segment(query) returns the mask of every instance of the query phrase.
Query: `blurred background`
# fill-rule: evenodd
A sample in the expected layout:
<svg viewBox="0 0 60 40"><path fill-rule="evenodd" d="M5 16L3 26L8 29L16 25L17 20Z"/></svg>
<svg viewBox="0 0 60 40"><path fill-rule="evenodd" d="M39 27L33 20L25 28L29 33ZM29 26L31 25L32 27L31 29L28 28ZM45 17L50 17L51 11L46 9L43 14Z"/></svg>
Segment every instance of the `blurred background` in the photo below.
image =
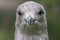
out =
<svg viewBox="0 0 60 40"><path fill-rule="evenodd" d="M0 40L14 40L14 36L15 24L16 10L18 6L19 5L24 2L28 1L30 0L0 0ZM42 4L45 8L47 16L47 20L48 30L49 36L49 40L60 40L60 0L32 0L34 1Z"/></svg>

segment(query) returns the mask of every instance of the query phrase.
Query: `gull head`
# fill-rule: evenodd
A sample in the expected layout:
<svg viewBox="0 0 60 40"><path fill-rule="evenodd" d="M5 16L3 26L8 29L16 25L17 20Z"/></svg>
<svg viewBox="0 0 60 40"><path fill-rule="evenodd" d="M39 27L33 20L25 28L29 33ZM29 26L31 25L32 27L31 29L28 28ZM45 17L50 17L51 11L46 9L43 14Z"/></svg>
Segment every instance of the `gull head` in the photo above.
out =
<svg viewBox="0 0 60 40"><path fill-rule="evenodd" d="M32 1L28 1L28 2L26 2L18 6L17 11L16 11L16 26L21 29L21 32L23 30L26 33L27 31L32 33L31 31L35 32L41 29L41 28L45 27L43 25L45 25L46 24L46 13L44 7L40 4ZM34 29L34 28L36 28ZM37 29L35 30L35 29ZM41 26L42 25L42 26ZM36 26L36 27L35 26ZM29 31L28 30L29 30Z"/></svg>

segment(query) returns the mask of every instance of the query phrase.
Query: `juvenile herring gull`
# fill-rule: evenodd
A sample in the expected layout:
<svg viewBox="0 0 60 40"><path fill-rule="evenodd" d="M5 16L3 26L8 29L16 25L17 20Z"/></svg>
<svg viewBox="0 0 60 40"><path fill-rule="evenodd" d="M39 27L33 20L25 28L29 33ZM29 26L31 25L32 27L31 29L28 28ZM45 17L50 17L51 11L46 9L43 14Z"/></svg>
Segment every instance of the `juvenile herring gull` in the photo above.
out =
<svg viewBox="0 0 60 40"><path fill-rule="evenodd" d="M48 35L47 26L46 17L46 13L44 7L40 4L32 1L28 1L18 6L16 13L16 17L15 28L15 40L48 40Z"/></svg>

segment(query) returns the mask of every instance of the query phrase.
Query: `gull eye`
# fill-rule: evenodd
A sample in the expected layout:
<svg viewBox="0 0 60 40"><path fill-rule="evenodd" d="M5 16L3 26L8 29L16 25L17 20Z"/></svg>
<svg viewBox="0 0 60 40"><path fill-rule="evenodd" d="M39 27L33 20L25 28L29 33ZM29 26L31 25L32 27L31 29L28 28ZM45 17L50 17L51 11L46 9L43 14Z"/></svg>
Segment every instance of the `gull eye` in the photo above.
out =
<svg viewBox="0 0 60 40"><path fill-rule="evenodd" d="M39 12L39 16L40 15L44 13L43 10L40 10Z"/></svg>
<svg viewBox="0 0 60 40"><path fill-rule="evenodd" d="M20 12L17 13L21 16L23 14Z"/></svg>

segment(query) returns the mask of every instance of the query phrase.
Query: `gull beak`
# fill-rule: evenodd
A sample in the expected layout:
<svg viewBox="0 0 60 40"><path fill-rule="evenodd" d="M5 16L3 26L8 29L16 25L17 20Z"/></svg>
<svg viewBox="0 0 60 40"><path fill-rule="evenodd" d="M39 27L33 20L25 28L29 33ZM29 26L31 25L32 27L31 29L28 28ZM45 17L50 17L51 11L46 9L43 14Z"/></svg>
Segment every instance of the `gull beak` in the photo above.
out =
<svg viewBox="0 0 60 40"><path fill-rule="evenodd" d="M24 20L30 25L34 23L34 18L33 18L30 16L28 16L28 18Z"/></svg>

